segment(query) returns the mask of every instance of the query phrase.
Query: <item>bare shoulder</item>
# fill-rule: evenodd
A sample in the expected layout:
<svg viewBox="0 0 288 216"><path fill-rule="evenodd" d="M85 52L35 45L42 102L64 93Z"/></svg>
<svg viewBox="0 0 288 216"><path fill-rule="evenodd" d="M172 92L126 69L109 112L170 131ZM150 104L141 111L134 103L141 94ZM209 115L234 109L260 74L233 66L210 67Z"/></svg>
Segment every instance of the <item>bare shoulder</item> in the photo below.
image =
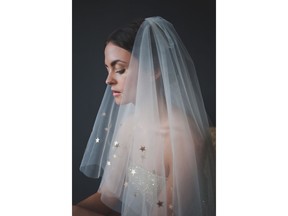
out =
<svg viewBox="0 0 288 216"><path fill-rule="evenodd" d="M117 215L121 215L117 212L116 212L104 204L101 200L101 193L99 192L97 192L79 202L76 206L80 207L87 210L91 211L95 213L106 215L110 215L112 216Z"/></svg>

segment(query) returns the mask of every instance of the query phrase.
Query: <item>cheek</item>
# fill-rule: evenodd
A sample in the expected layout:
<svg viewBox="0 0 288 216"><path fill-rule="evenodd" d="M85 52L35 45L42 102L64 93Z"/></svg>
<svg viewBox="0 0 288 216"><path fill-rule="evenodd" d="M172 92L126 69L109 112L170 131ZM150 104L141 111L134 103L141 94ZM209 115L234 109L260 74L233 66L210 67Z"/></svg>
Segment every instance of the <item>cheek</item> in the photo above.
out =
<svg viewBox="0 0 288 216"><path fill-rule="evenodd" d="M126 76L121 76L123 77L119 78L118 82L120 86L121 90L125 90L126 80Z"/></svg>
<svg viewBox="0 0 288 216"><path fill-rule="evenodd" d="M131 90L136 91L137 84L137 80L138 78L137 73L134 73L136 72L132 70L130 71L129 72L127 78L125 76L125 82L124 80L125 86L125 88L126 86L128 90L129 88L129 92Z"/></svg>
<svg viewBox="0 0 288 216"><path fill-rule="evenodd" d="M137 92L137 77L135 76L128 76L126 80L124 81L125 91L124 89L125 95L125 99L123 100L127 101L132 102L134 101L135 103L135 100Z"/></svg>

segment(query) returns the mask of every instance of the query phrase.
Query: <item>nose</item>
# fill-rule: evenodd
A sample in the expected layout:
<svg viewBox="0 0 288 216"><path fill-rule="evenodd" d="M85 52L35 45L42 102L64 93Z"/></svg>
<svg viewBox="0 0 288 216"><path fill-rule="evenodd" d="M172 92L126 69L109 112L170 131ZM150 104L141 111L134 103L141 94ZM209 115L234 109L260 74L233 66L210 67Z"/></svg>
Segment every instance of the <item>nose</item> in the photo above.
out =
<svg viewBox="0 0 288 216"><path fill-rule="evenodd" d="M107 77L106 80L106 84L108 85L112 85L116 83L116 81L113 76L113 74L114 73L110 72Z"/></svg>

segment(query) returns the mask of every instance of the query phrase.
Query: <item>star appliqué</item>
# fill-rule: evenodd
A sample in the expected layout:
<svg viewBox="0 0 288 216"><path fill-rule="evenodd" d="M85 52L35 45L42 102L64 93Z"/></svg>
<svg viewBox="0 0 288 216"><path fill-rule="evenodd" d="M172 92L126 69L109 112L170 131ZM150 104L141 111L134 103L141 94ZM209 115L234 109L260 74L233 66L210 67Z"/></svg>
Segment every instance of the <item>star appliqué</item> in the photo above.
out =
<svg viewBox="0 0 288 216"><path fill-rule="evenodd" d="M135 169L132 169L131 172L132 175L134 176L136 173Z"/></svg>
<svg viewBox="0 0 288 216"><path fill-rule="evenodd" d="M146 151L146 147L145 146L141 146L140 149L142 152Z"/></svg>
<svg viewBox="0 0 288 216"><path fill-rule="evenodd" d="M114 144L114 146L118 148L120 145L118 141L115 141Z"/></svg>
<svg viewBox="0 0 288 216"><path fill-rule="evenodd" d="M162 207L163 206L163 202L159 200L157 203L158 207Z"/></svg>

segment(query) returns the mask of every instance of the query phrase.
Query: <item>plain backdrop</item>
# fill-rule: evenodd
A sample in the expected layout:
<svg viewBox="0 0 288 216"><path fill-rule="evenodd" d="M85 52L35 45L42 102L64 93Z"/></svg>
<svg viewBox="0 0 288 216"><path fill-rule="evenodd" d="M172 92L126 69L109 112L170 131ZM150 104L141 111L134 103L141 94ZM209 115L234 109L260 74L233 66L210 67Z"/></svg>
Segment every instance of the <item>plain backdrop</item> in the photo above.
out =
<svg viewBox="0 0 288 216"><path fill-rule="evenodd" d="M104 64L104 42L109 33L119 26L126 24L138 17L161 16L172 23L190 54L194 62L203 96L204 103L210 120L211 126L216 126L216 55L216 15L215 0L175 1L129 0L97 0L73 0L72 5L73 9L72 18L72 30L73 80L73 85L72 92L73 98L72 127L73 147L72 151L73 167L72 187L73 199L74 204L97 191L101 179L92 179L85 176L79 171L81 160L103 95L106 87L105 80L107 74Z"/></svg>

